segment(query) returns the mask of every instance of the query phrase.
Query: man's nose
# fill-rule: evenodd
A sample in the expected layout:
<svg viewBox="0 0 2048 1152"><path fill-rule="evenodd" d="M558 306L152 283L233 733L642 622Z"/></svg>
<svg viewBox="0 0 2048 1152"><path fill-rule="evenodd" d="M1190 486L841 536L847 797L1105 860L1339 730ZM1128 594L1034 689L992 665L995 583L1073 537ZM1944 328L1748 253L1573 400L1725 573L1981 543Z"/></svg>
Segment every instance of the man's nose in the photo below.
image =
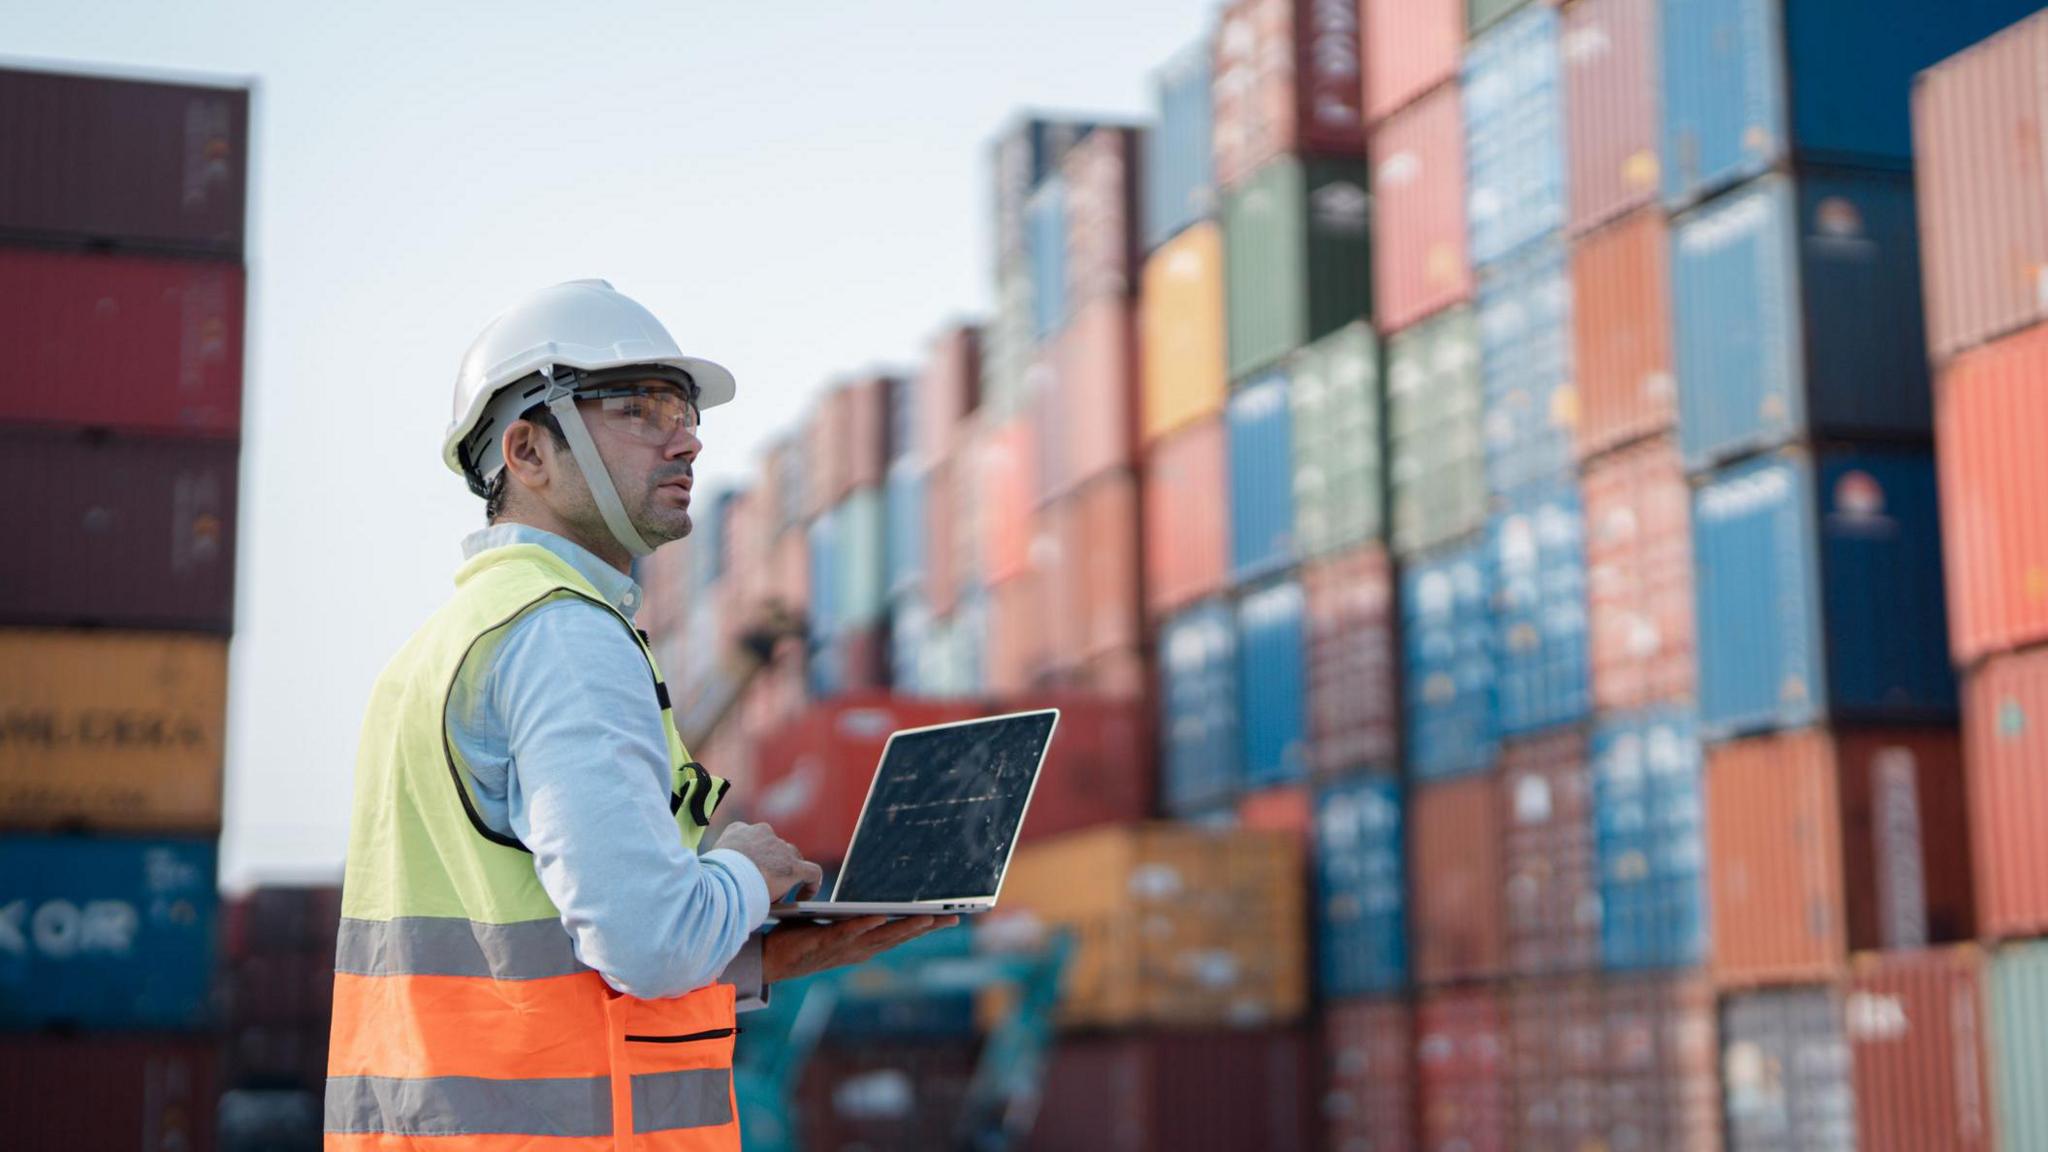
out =
<svg viewBox="0 0 2048 1152"><path fill-rule="evenodd" d="M693 461L701 452L702 444L696 429L679 425L677 434L673 436L666 447L665 455L670 458L681 458Z"/></svg>

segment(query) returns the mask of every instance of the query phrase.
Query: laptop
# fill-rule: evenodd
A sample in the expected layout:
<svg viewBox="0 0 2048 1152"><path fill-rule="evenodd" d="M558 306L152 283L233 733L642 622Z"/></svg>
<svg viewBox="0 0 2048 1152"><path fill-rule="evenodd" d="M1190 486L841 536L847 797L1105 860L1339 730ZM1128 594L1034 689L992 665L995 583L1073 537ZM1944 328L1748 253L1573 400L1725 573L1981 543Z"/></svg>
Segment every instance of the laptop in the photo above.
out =
<svg viewBox="0 0 2048 1152"><path fill-rule="evenodd" d="M891 916L974 914L994 907L1057 722L1058 709L1043 709L898 731L889 737L829 899L773 905L770 918L826 920L878 915Z"/></svg>

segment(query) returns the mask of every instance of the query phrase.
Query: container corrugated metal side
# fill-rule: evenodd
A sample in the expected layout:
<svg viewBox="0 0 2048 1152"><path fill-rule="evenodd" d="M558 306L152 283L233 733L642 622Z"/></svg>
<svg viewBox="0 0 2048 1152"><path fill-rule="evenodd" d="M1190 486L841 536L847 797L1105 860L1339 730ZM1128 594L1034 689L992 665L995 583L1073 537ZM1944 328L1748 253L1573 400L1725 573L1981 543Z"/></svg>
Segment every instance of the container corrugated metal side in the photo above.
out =
<svg viewBox="0 0 2048 1152"><path fill-rule="evenodd" d="M900 461L890 469L886 491L886 522L887 544L886 571L883 586L887 596L898 596L922 585L926 576L925 543L928 507L925 484L927 474L907 461Z"/></svg>
<svg viewBox="0 0 2048 1152"><path fill-rule="evenodd" d="M40 1035L0 1039L0 1082L8 1086L8 1140L21 1149L91 1148L111 1152L213 1149L221 1101L220 1050L215 1040L157 1036L71 1037Z"/></svg>
<svg viewBox="0 0 2048 1152"><path fill-rule="evenodd" d="M2039 514L2048 497L2048 457L2040 449L2048 440L2048 390L2039 386L2048 376L2048 324L1963 354L1945 369L1937 395L1936 430L1952 653L1958 663L1969 664L1989 654L2048 639L2048 518Z"/></svg>
<svg viewBox="0 0 2048 1152"><path fill-rule="evenodd" d="M1989 938L2048 934L2048 844L2039 831L2048 825L2048 790L2041 787L2040 768L2048 763L2048 647L1990 659L1968 680L1964 710L1967 789L1970 801L1976 899L1980 931Z"/></svg>
<svg viewBox="0 0 2048 1152"><path fill-rule="evenodd" d="M1137 129L1104 125L1093 130L1061 160L1067 191L1067 301L1070 312L1105 297L1129 297L1136 287L1139 234L1137 191L1142 133Z"/></svg>
<svg viewBox="0 0 2048 1152"><path fill-rule="evenodd" d="M1399 781L1388 777L1368 776L1333 784L1317 795L1313 851L1317 881L1315 930L1321 993L1332 998L1400 991L1407 979L1407 899L1404 818Z"/></svg>
<svg viewBox="0 0 2048 1152"><path fill-rule="evenodd" d="M1228 604L1209 602L1187 610L1169 621L1160 630L1159 648L1163 747L1162 805L1168 812L1187 813L1228 801L1240 789L1242 779L1236 622Z"/></svg>
<svg viewBox="0 0 2048 1152"><path fill-rule="evenodd" d="M1068 216L1067 189L1063 177L1057 174L1045 179L1032 193L1026 205L1027 266L1031 290L1031 336L1037 341L1045 341L1061 327L1068 313Z"/></svg>
<svg viewBox="0 0 2048 1152"><path fill-rule="evenodd" d="M1296 559L1294 488L1289 378L1277 371L1265 375L1231 395L1227 411L1230 498L1231 572L1233 580L1243 582L1291 565Z"/></svg>
<svg viewBox="0 0 2048 1152"><path fill-rule="evenodd" d="M1027 212L1029 196L1047 177L1055 173L1064 154L1093 128L1093 123L1066 118L1028 116L1016 118L1006 126L992 144L995 202L997 265L999 269L1023 258L1029 246Z"/></svg>
<svg viewBox="0 0 2048 1152"><path fill-rule="evenodd" d="M1506 969L1522 977L1589 971L1600 966L1600 894L1597 882L1592 783L1586 734L1568 730L1504 744L1499 784L1505 865Z"/></svg>
<svg viewBox="0 0 2048 1152"><path fill-rule="evenodd" d="M1568 479L1523 487L1508 495L1489 529L1493 583L1495 671L1499 726L1503 735L1514 736L1574 722L1590 715L1591 703L1587 578L1583 515L1578 488Z"/></svg>
<svg viewBox="0 0 2048 1152"><path fill-rule="evenodd" d="M1207 35L1178 53L1153 75L1157 123L1145 138L1143 189L1144 209L1143 234L1146 249L1156 249L1184 229L1212 215L1217 207L1212 146L1211 64L1213 48Z"/></svg>
<svg viewBox="0 0 2048 1152"><path fill-rule="evenodd" d="M1820 577L1816 562L1811 467L1803 455L1781 454L1739 465L1716 475L1695 492L1693 518L1701 720L1711 738L1810 722L1819 714L1826 696L1821 646Z"/></svg>
<svg viewBox="0 0 2048 1152"><path fill-rule="evenodd" d="M1741 992L1724 998L1721 1011L1721 1056L1726 1145L1728 1152L1857 1152L1856 1101L1840 990L1832 985Z"/></svg>
<svg viewBox="0 0 2048 1152"><path fill-rule="evenodd" d="M1498 751L1499 732L1495 702L1496 681L1487 551L1481 541L1403 564L1401 591L1405 752L1409 770L1418 780L1436 779L1488 770Z"/></svg>
<svg viewBox="0 0 2048 1152"><path fill-rule="evenodd" d="M1487 483L1496 498L1524 485L1548 483L1571 473L1578 406L1571 356L1571 285L1562 242L1554 238L1536 242L1487 269L1481 279L1475 308L1480 337Z"/></svg>
<svg viewBox="0 0 2048 1152"><path fill-rule="evenodd" d="M1289 364L1294 493L1297 549L1303 557L1318 556L1383 536L1385 490L1382 480L1379 348L1369 324L1361 321L1325 337L1296 355Z"/></svg>
<svg viewBox="0 0 2048 1152"><path fill-rule="evenodd" d="M1167 242L1147 259L1142 272L1142 294L1138 305L1141 379L1140 434L1148 443L1222 409L1227 391L1224 310L1223 235L1219 224L1203 220Z"/></svg>
<svg viewBox="0 0 2048 1152"><path fill-rule="evenodd" d="M1842 800L1846 918L1850 949L1910 949L1974 938L1976 924L1969 844L1970 835L1962 751L1957 733L1949 728L1915 729L1872 728L1841 731L1833 739Z"/></svg>
<svg viewBox="0 0 2048 1152"><path fill-rule="evenodd" d="M1038 463L1036 427L1030 418L1019 418L1002 425L986 428L974 447L974 506L977 510L980 533L980 577L992 583L1015 576L1028 568Z"/></svg>
<svg viewBox="0 0 2048 1152"><path fill-rule="evenodd" d="M1283 157L1261 168L1223 201L1226 344L1229 377L1239 381L1307 343L1371 313L1370 202L1364 161Z"/></svg>
<svg viewBox="0 0 2048 1152"><path fill-rule="evenodd" d="M1050 638L1045 622L1046 603L1049 592L1045 571L1035 567L989 586L986 661L988 691L996 695L1017 694L1038 686L1049 670Z"/></svg>
<svg viewBox="0 0 2048 1152"><path fill-rule="evenodd" d="M1573 361L1578 407L1578 452L1584 458L1675 427L1678 417L1678 394L1672 362L1668 226L1662 213L1652 208L1576 241L1572 247Z"/></svg>
<svg viewBox="0 0 2048 1152"><path fill-rule="evenodd" d="M1607 1110L1612 1145L1624 1146L1644 1132L1651 1134L1644 1146L1683 1152L1721 1152L1716 997L1710 982L1696 975L1612 982L1605 987L1606 1031L1610 1056Z"/></svg>
<svg viewBox="0 0 2048 1152"><path fill-rule="evenodd" d="M1364 151L1363 87L1357 5L1314 0L1234 0L1223 10L1216 33L1213 63L1213 154L1217 180L1225 187L1238 185L1260 166L1284 154L1355 156Z"/></svg>
<svg viewBox="0 0 2048 1152"><path fill-rule="evenodd" d="M932 615L928 604L919 596L913 594L893 598L887 618L887 640L888 682L894 691L913 697L935 695L926 684L923 656L931 647Z"/></svg>
<svg viewBox="0 0 2048 1152"><path fill-rule="evenodd" d="M1127 297L1107 294L1081 306L1059 338L1054 355L1057 360L1058 398L1041 406L1052 418L1062 455L1056 489L1063 494L1107 473L1134 466L1136 450L1138 348L1132 303Z"/></svg>
<svg viewBox="0 0 2048 1152"><path fill-rule="evenodd" d="M1933 951L1858 955L1852 970L1845 1007L1859 1117L1860 1148L1868 1152L1985 1152L1998 1147L1987 1057L1986 968L1982 953L1973 946Z"/></svg>
<svg viewBox="0 0 2048 1152"><path fill-rule="evenodd" d="M1783 31L1776 0L1663 0L1660 16L1661 135L1665 160L1662 183L1665 202L1677 206L1765 171L1785 153L1788 126L1787 95L1785 91Z"/></svg>
<svg viewBox="0 0 2048 1152"><path fill-rule="evenodd" d="M844 587L840 574L843 550L836 509L831 509L811 522L806 532L810 596L808 615L812 637L822 639L840 631L841 603Z"/></svg>
<svg viewBox="0 0 2048 1152"><path fill-rule="evenodd" d="M1211 416L1155 442L1146 458L1143 521L1146 604L1153 615L1168 613L1200 598L1222 591L1227 583L1230 564L1230 534L1229 445L1226 424L1220 416Z"/></svg>
<svg viewBox="0 0 2048 1152"><path fill-rule="evenodd" d="M1461 306L1392 336L1387 347L1387 402L1390 520L1394 552L1405 556L1453 540L1484 525L1486 513L1480 360L1477 327L1470 309Z"/></svg>
<svg viewBox="0 0 2048 1152"><path fill-rule="evenodd" d="M1502 900L1502 842L1496 780L1488 775L1418 786L1408 795L1414 979L1423 985L1489 979L1504 973L1505 930Z"/></svg>
<svg viewBox="0 0 2048 1152"><path fill-rule="evenodd" d="M1415 1152L1414 1111L1414 1078L1412 1073L1413 1009L1403 1001L1360 1000L1327 1005L1324 1016L1325 1065L1322 1113L1325 1121L1324 1146L1335 1152Z"/></svg>
<svg viewBox="0 0 2048 1152"><path fill-rule="evenodd" d="M1474 285L1467 248L1464 130L1459 86L1450 83L1377 125L1370 138L1374 204L1374 317L1382 332L1395 332L1440 309L1470 297Z"/></svg>
<svg viewBox="0 0 2048 1152"><path fill-rule="evenodd" d="M850 494L838 507L840 556L835 577L841 582L836 616L844 629L864 629L877 621L886 607L885 566L886 537L885 498L880 488L863 487Z"/></svg>
<svg viewBox="0 0 2048 1152"><path fill-rule="evenodd" d="M1308 743L1305 682L1306 648L1304 633L1305 600L1300 581L1292 579L1246 591L1238 604L1240 717L1243 773L1248 786L1256 787L1299 780L1306 776Z"/></svg>
<svg viewBox="0 0 2048 1152"><path fill-rule="evenodd" d="M998 268L995 301L984 335L980 365L979 392L982 410L997 421L1011 419L1024 407L1029 395L1027 376L1038 340L1035 328L1035 293L1030 266L1020 256L1014 266Z"/></svg>
<svg viewBox="0 0 2048 1152"><path fill-rule="evenodd" d="M1457 74L1460 52L1465 38L1463 0L1361 0L1362 13L1365 109L1369 121L1378 121Z"/></svg>
<svg viewBox="0 0 2048 1152"><path fill-rule="evenodd" d="M1023 1147L1028 1152L1069 1152L1076 1149L1129 1152L1214 1146L1290 1152L1309 1152L1318 1146L1315 1133L1316 1048L1307 1030L1265 1030L1091 1038L1056 1046L1045 1074L1044 1104Z"/></svg>
<svg viewBox="0 0 2048 1152"><path fill-rule="evenodd" d="M1601 961L1608 971L1628 971L1692 966L1706 959L1709 940L1703 754L1691 712L1683 708L1668 707L1602 717L1590 740L1594 793L1594 815L1601 908Z"/></svg>
<svg viewBox="0 0 2048 1152"><path fill-rule="evenodd" d="M1489 988L1423 995L1415 1009L1417 1099L1422 1149L1470 1152L1508 1152L1513 1147L1509 1133L1512 1103L1509 1076L1509 1049L1505 1013L1498 994Z"/></svg>
<svg viewBox="0 0 2048 1152"><path fill-rule="evenodd" d="M1397 755L1400 708L1398 692L1394 573L1391 561L1382 547L1370 544L1305 565L1301 571L1307 612L1307 693L1310 770L1322 776L1335 776L1374 766L1393 766Z"/></svg>
<svg viewBox="0 0 2048 1152"><path fill-rule="evenodd" d="M1593 703L1601 711L1627 710L1664 702L1687 702L1696 696L1696 660L1690 492L1673 438L1662 437L1619 449L1585 465L1581 483L1585 509Z"/></svg>
<svg viewBox="0 0 2048 1152"><path fill-rule="evenodd" d="M1931 720L1952 723L1957 711L1956 680L1950 663L1945 614L1930 608L1947 600L1940 555L1939 501L1933 460L1923 452L1822 452L1817 473L1829 667L1830 710L1845 718L1878 722Z"/></svg>
<svg viewBox="0 0 2048 1152"><path fill-rule="evenodd" d="M1552 6L1533 5L1478 37L1469 45L1462 70L1466 140L1467 210L1471 257L1475 266L1484 266L1563 226L1566 218L1563 95L1558 49L1559 19Z"/></svg>
<svg viewBox="0 0 2048 1152"><path fill-rule="evenodd" d="M1606 1040L1601 988L1586 981L1546 980L1520 983L1507 993L1508 1046L1515 1107L1510 1125L1514 1149L1573 1149L1604 1146L1607 1111L1605 1107Z"/></svg>
<svg viewBox="0 0 2048 1152"><path fill-rule="evenodd" d="M1139 501L1138 483L1131 474L1121 472L1096 478L1061 503L1055 510L1053 544L1057 551L1045 566L1049 589L1047 625L1054 644L1050 660L1056 668L1072 670L1094 657L1137 647L1141 639Z"/></svg>
<svg viewBox="0 0 2048 1152"><path fill-rule="evenodd" d="M2037 1089L2048 1077L2048 941L2005 946L1994 954L1990 967L1991 1065L1996 1078L1997 1126L2005 1148L2033 1148L2048 1142L2048 1102Z"/></svg>
<svg viewBox="0 0 2048 1152"><path fill-rule="evenodd" d="M929 466L958 452L967 439L969 418L978 406L982 339L982 329L969 323L948 327L931 342L923 367L914 384L916 456L921 465Z"/></svg>
<svg viewBox="0 0 2048 1152"><path fill-rule="evenodd" d="M1658 0L1580 0L1563 8L1560 45L1565 95L1570 227L1577 233L1655 201L1660 187L1657 45Z"/></svg>
<svg viewBox="0 0 2048 1152"><path fill-rule="evenodd" d="M944 616L953 610L963 581L958 553L963 543L959 537L959 459L949 456L923 472L918 479L923 498L923 518L910 529L922 533L922 542L918 545L923 563L922 593L935 613Z"/></svg>

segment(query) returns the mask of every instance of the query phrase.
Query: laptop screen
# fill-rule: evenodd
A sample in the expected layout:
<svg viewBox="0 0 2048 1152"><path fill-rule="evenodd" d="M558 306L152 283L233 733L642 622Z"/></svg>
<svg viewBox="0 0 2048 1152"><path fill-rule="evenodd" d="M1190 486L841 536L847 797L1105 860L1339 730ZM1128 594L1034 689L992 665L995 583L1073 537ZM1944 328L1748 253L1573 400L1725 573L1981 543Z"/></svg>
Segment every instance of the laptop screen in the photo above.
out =
<svg viewBox="0 0 2048 1152"><path fill-rule="evenodd" d="M1058 713L1046 710L894 734L886 747L832 896L833 901L888 902L995 897Z"/></svg>

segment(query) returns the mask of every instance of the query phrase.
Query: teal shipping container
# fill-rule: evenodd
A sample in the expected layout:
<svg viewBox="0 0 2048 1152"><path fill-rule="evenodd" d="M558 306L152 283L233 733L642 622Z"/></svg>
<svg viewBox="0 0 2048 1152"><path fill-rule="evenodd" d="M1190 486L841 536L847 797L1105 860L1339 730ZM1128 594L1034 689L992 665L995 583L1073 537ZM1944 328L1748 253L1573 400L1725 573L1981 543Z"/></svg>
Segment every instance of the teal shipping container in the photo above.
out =
<svg viewBox="0 0 2048 1152"><path fill-rule="evenodd" d="M1298 781L1306 776L1308 753L1304 592L1299 580L1290 579L1245 592L1238 605L1240 728L1243 744L1242 766L1246 787L1255 788Z"/></svg>
<svg viewBox="0 0 2048 1152"><path fill-rule="evenodd" d="M1479 340L1472 310L1459 306L1389 338L1387 375L1391 522L1393 549L1402 556L1454 540L1483 526L1487 510L1482 423L1483 402Z"/></svg>
<svg viewBox="0 0 2048 1152"><path fill-rule="evenodd" d="M1161 804L1170 814L1183 815L1209 809L1233 799L1241 789L1243 777L1239 715L1237 624L1229 604L1212 600L1171 618L1161 630L1159 644L1161 724L1164 756Z"/></svg>
<svg viewBox="0 0 2048 1152"><path fill-rule="evenodd" d="M1297 551L1303 558L1318 557L1383 536L1385 491L1382 479L1381 397L1378 344L1370 325L1359 321L1325 337L1300 352L1289 364L1292 417L1293 484Z"/></svg>
<svg viewBox="0 0 2048 1152"><path fill-rule="evenodd" d="M1490 525L1489 541L1494 592L1494 656L1498 721L1503 736L1519 736L1585 719L1591 713L1590 632L1583 511L1576 483L1569 477L1522 487L1507 496Z"/></svg>
<svg viewBox="0 0 2048 1152"><path fill-rule="evenodd" d="M1996 952L1991 963L1991 1051L1998 1109L1998 1128L2005 1148L2048 1148L2048 1095L2040 1090L2048 1081L2048 941L2009 944Z"/></svg>
<svg viewBox="0 0 2048 1152"><path fill-rule="evenodd" d="M1405 852L1400 782L1386 777L1363 777L1330 786L1316 800L1314 834L1318 967L1321 994L1331 999L1399 991L1407 981Z"/></svg>

